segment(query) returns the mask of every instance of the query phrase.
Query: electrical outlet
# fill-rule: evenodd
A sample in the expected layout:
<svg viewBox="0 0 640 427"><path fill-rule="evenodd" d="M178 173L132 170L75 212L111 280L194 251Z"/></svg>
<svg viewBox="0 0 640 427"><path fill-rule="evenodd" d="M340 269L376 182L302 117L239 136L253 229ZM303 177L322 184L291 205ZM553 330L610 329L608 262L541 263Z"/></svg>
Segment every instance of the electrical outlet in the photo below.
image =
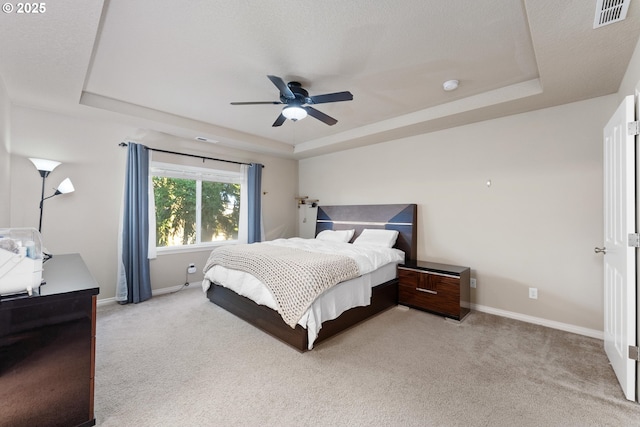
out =
<svg viewBox="0 0 640 427"><path fill-rule="evenodd" d="M529 290L529 298L532 299L537 299L538 297L538 292L537 288L534 288L530 287Z"/></svg>
<svg viewBox="0 0 640 427"><path fill-rule="evenodd" d="M194 263L190 263L188 267L187 271L189 274L193 274L196 273L197 270Z"/></svg>
<svg viewBox="0 0 640 427"><path fill-rule="evenodd" d="M472 288L476 288L477 284L476 280L475 278L471 278L470 281L470 287Z"/></svg>

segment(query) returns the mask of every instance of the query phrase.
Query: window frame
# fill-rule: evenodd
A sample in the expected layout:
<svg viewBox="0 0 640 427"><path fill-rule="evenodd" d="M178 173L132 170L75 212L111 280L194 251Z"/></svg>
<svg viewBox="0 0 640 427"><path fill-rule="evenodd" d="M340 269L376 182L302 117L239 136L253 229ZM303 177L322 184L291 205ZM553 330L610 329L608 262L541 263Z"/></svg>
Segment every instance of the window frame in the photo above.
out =
<svg viewBox="0 0 640 427"><path fill-rule="evenodd" d="M244 179L242 171L233 171L220 169L199 167L165 162L151 161L149 168L150 191L153 191L153 183L152 178L156 176L181 179L190 179L196 181L196 243L184 245L164 246L156 246L156 251L158 255L201 251L209 251L216 247L231 244L237 244L239 239L229 240L223 240L211 242L200 242L201 236L202 181L232 183L240 185L241 200L243 199L242 194L246 191ZM153 214L155 219L156 212L155 196L153 198ZM242 224L239 218L238 230L240 235L240 228Z"/></svg>

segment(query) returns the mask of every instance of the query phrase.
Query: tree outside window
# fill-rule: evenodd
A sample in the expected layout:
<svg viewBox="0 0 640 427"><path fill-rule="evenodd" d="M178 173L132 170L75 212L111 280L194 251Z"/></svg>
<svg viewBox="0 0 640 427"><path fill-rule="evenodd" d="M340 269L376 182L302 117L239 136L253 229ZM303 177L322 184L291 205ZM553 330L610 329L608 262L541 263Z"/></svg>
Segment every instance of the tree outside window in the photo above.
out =
<svg viewBox="0 0 640 427"><path fill-rule="evenodd" d="M169 176L152 176L154 192L156 217L156 247L181 246L228 240L237 240L239 219L241 184L232 182L224 182L205 180L201 178L196 179L180 178Z"/></svg>
<svg viewBox="0 0 640 427"><path fill-rule="evenodd" d="M238 240L238 229L240 205L240 184L217 182L202 182L202 202L201 241L206 242L221 240Z"/></svg>

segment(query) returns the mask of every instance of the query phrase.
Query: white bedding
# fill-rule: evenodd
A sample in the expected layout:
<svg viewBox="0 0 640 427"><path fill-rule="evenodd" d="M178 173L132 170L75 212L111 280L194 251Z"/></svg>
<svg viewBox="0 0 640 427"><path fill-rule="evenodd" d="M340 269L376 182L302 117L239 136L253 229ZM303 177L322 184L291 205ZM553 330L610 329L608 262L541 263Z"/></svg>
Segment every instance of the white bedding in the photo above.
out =
<svg viewBox="0 0 640 427"><path fill-rule="evenodd" d="M314 252L327 253L349 256L357 263L361 273L359 277L339 284L321 294L297 323L308 330L308 348L311 349L324 321L335 319L343 312L353 307L370 305L371 288L396 277L396 265L404 261L404 254L401 250L365 245L359 246L341 242L296 238L280 239L262 243L291 247ZM206 293L212 282L228 288L243 296L277 311L276 300L268 288L255 277L242 271L232 270L216 265L205 274L203 288Z"/></svg>

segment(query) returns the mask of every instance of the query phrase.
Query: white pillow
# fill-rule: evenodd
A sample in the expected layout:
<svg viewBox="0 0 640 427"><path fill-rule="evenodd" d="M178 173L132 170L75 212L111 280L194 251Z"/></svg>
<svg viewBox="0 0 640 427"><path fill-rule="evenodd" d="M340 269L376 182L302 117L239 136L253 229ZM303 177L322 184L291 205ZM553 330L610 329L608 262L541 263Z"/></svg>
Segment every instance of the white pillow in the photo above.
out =
<svg viewBox="0 0 640 427"><path fill-rule="evenodd" d="M354 228L349 230L325 230L319 233L315 238L319 240L334 241L345 242L349 242L355 233Z"/></svg>
<svg viewBox="0 0 640 427"><path fill-rule="evenodd" d="M381 246L391 248L394 246L397 239L398 234L398 230L372 229L364 229L360 235L356 239L353 244L356 245L370 245Z"/></svg>

